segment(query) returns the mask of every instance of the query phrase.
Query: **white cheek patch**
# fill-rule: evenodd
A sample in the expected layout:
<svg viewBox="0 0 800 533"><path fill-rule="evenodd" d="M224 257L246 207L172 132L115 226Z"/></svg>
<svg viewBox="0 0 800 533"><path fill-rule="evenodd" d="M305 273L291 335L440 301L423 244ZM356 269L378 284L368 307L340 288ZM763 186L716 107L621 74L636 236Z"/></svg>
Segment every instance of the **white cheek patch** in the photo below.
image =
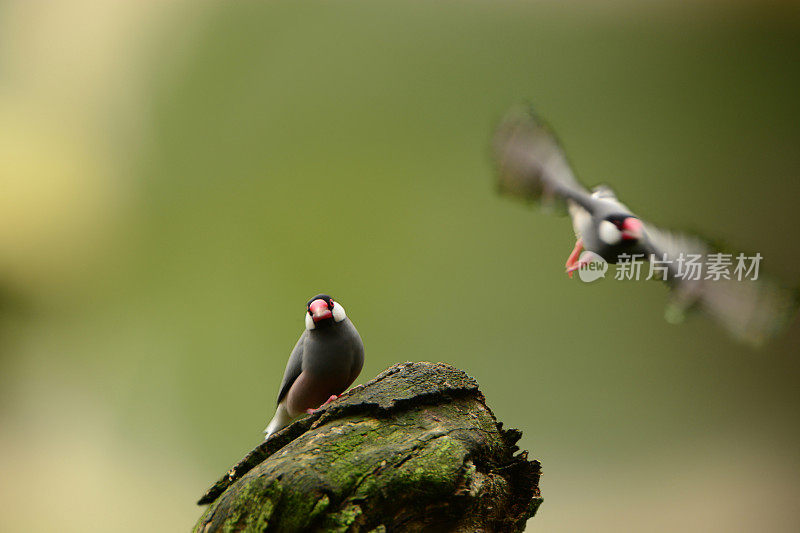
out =
<svg viewBox="0 0 800 533"><path fill-rule="evenodd" d="M335 322L341 322L346 318L346 314L344 309L338 302L334 301L333 306L332 314Z"/></svg>
<svg viewBox="0 0 800 533"><path fill-rule="evenodd" d="M313 320L313 319L309 313L305 313L305 326L307 330L311 330L315 329L315 324Z"/></svg>
<svg viewBox="0 0 800 533"><path fill-rule="evenodd" d="M600 239L605 243L611 245L619 243L622 239L622 235L619 229L610 221L604 220L599 224L598 231Z"/></svg>

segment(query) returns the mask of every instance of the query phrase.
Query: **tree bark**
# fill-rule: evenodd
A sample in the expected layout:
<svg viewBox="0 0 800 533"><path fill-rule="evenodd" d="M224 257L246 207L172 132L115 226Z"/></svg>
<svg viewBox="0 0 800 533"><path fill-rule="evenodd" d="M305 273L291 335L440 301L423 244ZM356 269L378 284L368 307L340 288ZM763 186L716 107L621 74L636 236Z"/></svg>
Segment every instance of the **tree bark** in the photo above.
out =
<svg viewBox="0 0 800 533"><path fill-rule="evenodd" d="M501 532L522 531L541 503L539 486L540 462L527 460L527 452L516 453L520 431L502 428L485 402L476 381L464 372L444 363L406 363L392 366L370 382L354 388L324 408L288 426L257 447L208 490L198 503L211 504L196 524L195 532L236 531L256 531L407 532L412 531Z"/></svg>

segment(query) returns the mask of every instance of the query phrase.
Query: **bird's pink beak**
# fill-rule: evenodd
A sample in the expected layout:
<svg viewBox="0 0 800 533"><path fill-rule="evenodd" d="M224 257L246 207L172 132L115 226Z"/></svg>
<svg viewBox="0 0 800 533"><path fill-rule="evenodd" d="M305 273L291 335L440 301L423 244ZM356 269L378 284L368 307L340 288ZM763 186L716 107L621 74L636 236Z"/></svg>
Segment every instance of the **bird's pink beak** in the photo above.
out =
<svg viewBox="0 0 800 533"><path fill-rule="evenodd" d="M628 217L623 221L622 228L622 233L621 235L623 240L636 240L641 239L643 232L643 226L640 220L634 217Z"/></svg>
<svg viewBox="0 0 800 533"><path fill-rule="evenodd" d="M315 323L321 320L327 319L332 317L332 311L328 307L327 301L320 299L312 301L308 308L313 320Z"/></svg>

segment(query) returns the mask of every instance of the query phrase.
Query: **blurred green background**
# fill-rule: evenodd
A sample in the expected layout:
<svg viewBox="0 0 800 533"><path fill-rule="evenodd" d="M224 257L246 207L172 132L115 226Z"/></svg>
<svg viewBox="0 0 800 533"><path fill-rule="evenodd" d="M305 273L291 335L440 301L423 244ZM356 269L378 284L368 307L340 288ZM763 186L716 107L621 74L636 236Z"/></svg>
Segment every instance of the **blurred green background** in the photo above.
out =
<svg viewBox="0 0 800 533"><path fill-rule="evenodd" d="M562 274L573 239L568 221L494 195L488 143L494 125L510 104L527 99L554 125L584 183L610 182L633 209L661 226L696 230L765 257L763 267L791 282L800 278L800 251L795 244L800 161L800 10L790 2L476 2L269 2L178 3L77 1L59 4L7 0L0 3L0 487L0 531L173 531L189 529L202 511L194 503L208 485L261 440L290 349L302 330L306 298L325 290L344 303L368 349L360 383L403 360L447 361L476 377L499 419L525 431L521 446L543 462L543 504L529 531L799 531L800 527L800 372L798 324L759 352L737 345L704 316L675 327L663 321L666 288L658 283L601 281L587 286Z"/></svg>

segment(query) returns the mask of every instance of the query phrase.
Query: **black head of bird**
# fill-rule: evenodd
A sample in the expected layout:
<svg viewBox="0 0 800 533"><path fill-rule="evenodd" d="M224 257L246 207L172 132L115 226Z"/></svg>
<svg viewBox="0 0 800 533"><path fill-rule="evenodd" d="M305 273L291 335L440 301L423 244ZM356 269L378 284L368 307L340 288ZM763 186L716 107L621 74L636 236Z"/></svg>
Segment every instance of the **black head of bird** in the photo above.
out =
<svg viewBox="0 0 800 533"><path fill-rule="evenodd" d="M306 328L309 330L324 328L343 322L347 317L344 309L339 303L334 301L331 297L325 294L318 294L307 302Z"/></svg>

